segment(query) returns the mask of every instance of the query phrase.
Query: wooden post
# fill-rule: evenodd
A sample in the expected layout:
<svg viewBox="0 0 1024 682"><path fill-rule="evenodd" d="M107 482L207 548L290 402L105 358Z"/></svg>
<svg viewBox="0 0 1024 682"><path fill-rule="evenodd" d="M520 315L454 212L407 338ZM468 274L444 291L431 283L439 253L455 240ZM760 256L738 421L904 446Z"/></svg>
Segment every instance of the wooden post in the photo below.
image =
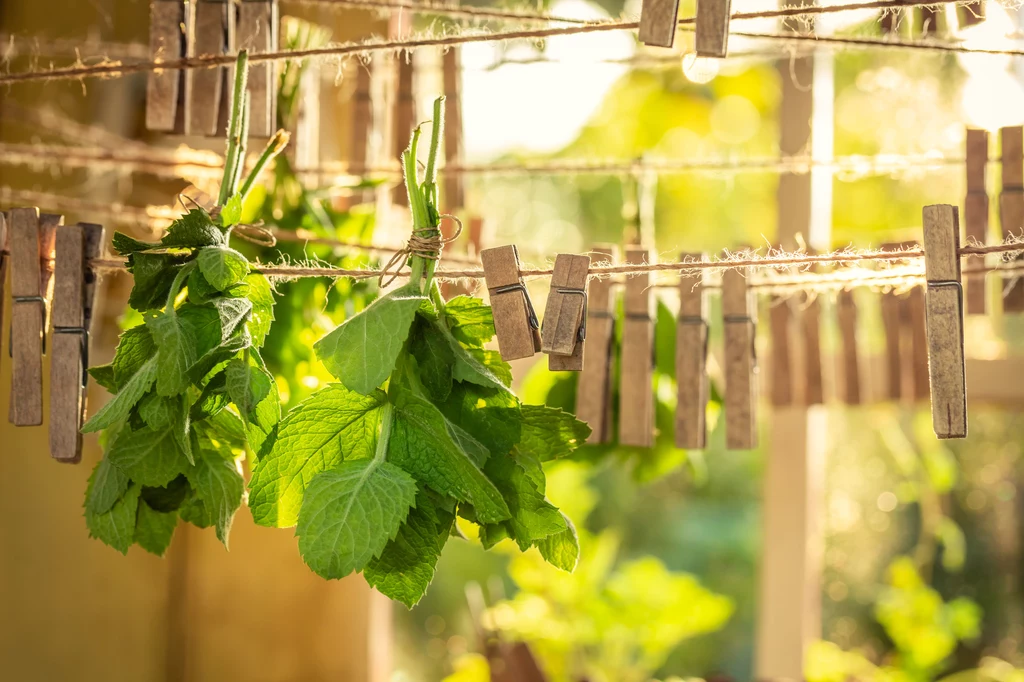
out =
<svg viewBox="0 0 1024 682"><path fill-rule="evenodd" d="M841 334L842 344L843 386L842 394L843 402L848 405L860 405L862 400L861 376L858 350L857 327L858 316L854 292L850 290L844 290L839 292L837 299L837 312L838 322Z"/></svg>
<svg viewBox="0 0 1024 682"><path fill-rule="evenodd" d="M679 284L680 304L677 332L676 367L677 383L677 406L675 432L675 442L677 447L689 449L703 449L706 444L706 411L709 392L709 380L706 368L708 345L707 296L704 284L706 270L698 270L696 277L682 277ZM689 254L683 253L680 260L706 260L704 254Z"/></svg>
<svg viewBox="0 0 1024 682"><path fill-rule="evenodd" d="M963 298L959 252L960 242L958 208L946 205L925 206L923 213L925 260L927 287L927 336L933 427L938 438L965 438L967 434L967 415L963 315Z"/></svg>
<svg viewBox="0 0 1024 682"><path fill-rule="evenodd" d="M444 133L444 140L446 167L461 165L463 158L463 137L461 91L461 71L460 48L451 46L443 55L443 82L446 99L445 106L446 119ZM465 207L464 175L458 173L444 172L444 203L448 212L453 213Z"/></svg>
<svg viewBox="0 0 1024 682"><path fill-rule="evenodd" d="M988 160L988 131L969 128L966 132L966 183L965 212L966 234L968 241L983 245L988 242L989 218L989 201L986 186L986 171ZM971 315L985 315L987 311L986 278L983 273L970 278L967 283L966 301L967 313Z"/></svg>
<svg viewBox="0 0 1024 682"><path fill-rule="evenodd" d="M772 296L769 308L769 319L771 336L770 353L771 362L770 385L770 397L773 406L783 406L792 404L794 400L794 372L790 333L794 318L793 312L788 299L782 296Z"/></svg>
<svg viewBox="0 0 1024 682"><path fill-rule="evenodd" d="M590 426L592 430L591 443L605 443L611 440L611 374L615 319L614 315L615 301L612 292L612 281L607 278L595 278L590 284L587 317L587 343L589 347L585 363L578 379L576 399L576 417ZM618 258L618 249L613 245L596 245L590 250L598 262L614 263Z"/></svg>

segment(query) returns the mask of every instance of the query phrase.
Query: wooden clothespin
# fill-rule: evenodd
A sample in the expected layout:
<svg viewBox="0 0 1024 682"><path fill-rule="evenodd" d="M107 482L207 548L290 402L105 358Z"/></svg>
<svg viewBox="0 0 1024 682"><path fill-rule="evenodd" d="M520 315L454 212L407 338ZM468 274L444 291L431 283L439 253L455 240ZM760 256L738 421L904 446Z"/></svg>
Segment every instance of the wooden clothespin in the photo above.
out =
<svg viewBox="0 0 1024 682"><path fill-rule="evenodd" d="M902 395L903 357L901 347L902 330L901 313L902 308L899 296L894 291L887 291L881 294L880 306L885 340L885 375L886 379L883 399L899 402ZM900 244L896 243L882 244L882 249L888 251L899 250Z"/></svg>
<svg viewBox="0 0 1024 682"><path fill-rule="evenodd" d="M966 134L966 180L967 192L965 200L965 227L968 240L978 244L986 244L988 240L989 220L989 201L986 186L986 169L988 161L989 136L987 131L978 129L967 129ZM984 273L969 278L966 294L966 304L967 314L982 315L987 313L986 279Z"/></svg>
<svg viewBox="0 0 1024 682"><path fill-rule="evenodd" d="M208 69L194 69L186 72L185 95L187 105L185 117L185 135L220 136L226 131L231 105L231 68L222 66ZM192 4L194 14L188 44L188 57L231 54L235 51L236 15L230 0L195 0Z"/></svg>
<svg viewBox="0 0 1024 682"><path fill-rule="evenodd" d="M682 277L679 285L680 307L677 330L676 360L677 388L677 406L675 430L675 443L678 448L703 449L706 444L706 411L709 394L709 382L706 365L708 348L709 328L707 317L707 293L705 287L705 270L698 270L696 277ZM680 258L682 262L707 260L706 255L683 253Z"/></svg>
<svg viewBox="0 0 1024 682"><path fill-rule="evenodd" d="M41 290L40 232L38 208L16 208L9 211L13 303L11 329L12 380L9 421L16 426L35 426L42 424L42 355L46 301Z"/></svg>
<svg viewBox="0 0 1024 682"><path fill-rule="evenodd" d="M651 45L669 48L673 46L677 25L679 0L643 0L641 10L638 34L639 40L646 45Z"/></svg>
<svg viewBox="0 0 1024 682"><path fill-rule="evenodd" d="M541 332L542 343L541 350L549 355L549 370L554 371L582 371L584 364L584 353L586 333L587 305L587 287L589 276L590 257L586 255L557 254L554 266Z"/></svg>
<svg viewBox="0 0 1024 682"><path fill-rule="evenodd" d="M654 323L652 316L652 297L653 291L650 287L650 273L643 272L626 276L624 299L624 320L620 365L619 416L619 444L649 447L654 443L655 423L653 375ZM652 254L649 250L638 247L626 248L626 263L640 265L652 263Z"/></svg>
<svg viewBox="0 0 1024 682"><path fill-rule="evenodd" d="M771 339L771 356L770 393L772 405L777 407L790 405L794 403L793 368L793 356L790 341L791 328L794 322L794 315L788 298L776 295L771 298L769 316Z"/></svg>
<svg viewBox="0 0 1024 682"><path fill-rule="evenodd" d="M253 53L272 52L278 48L279 20L278 4L276 0L242 0L238 6L237 25L237 44L239 49L246 49ZM250 103L249 135L259 138L268 138L276 132L277 73L274 62L263 62L249 66L248 87Z"/></svg>
<svg viewBox="0 0 1024 682"><path fill-rule="evenodd" d="M744 274L734 268L723 271L722 282L722 306L725 342L725 392L726 444L728 449L752 449L757 446L758 438L756 411L758 385L755 337L756 333L756 308Z"/></svg>
<svg viewBox="0 0 1024 682"><path fill-rule="evenodd" d="M857 335L857 307L853 290L843 290L838 293L837 300L837 316L842 342L843 389L842 393L843 403L850 405L859 405L862 401L861 379Z"/></svg>
<svg viewBox="0 0 1024 682"><path fill-rule="evenodd" d="M695 35L695 50L698 57L725 58L727 54L731 6L731 0L697 0Z"/></svg>
<svg viewBox="0 0 1024 682"><path fill-rule="evenodd" d="M88 262L99 256L102 249L104 230L101 225L81 224L61 228L57 231L55 285L54 290L50 388L50 447L52 457L62 462L75 463L80 462L82 441L80 430L85 412L90 329L96 293L96 277Z"/></svg>
<svg viewBox="0 0 1024 682"><path fill-rule="evenodd" d="M1017 126L1001 128L1002 158L1002 192L1000 196L1000 220L1004 238L1024 234L1024 127ZM1003 310L1011 313L1024 312L1024 278L1010 275L1008 289L1003 292Z"/></svg>
<svg viewBox="0 0 1024 682"><path fill-rule="evenodd" d="M615 326L615 301L612 291L613 284L609 278L594 278L589 287L587 314L587 357L578 379L576 398L576 417L591 426L592 434L589 443L606 443L611 441L611 376L613 345ZM612 264L618 260L618 249L613 245L596 245L591 250L597 261Z"/></svg>
<svg viewBox="0 0 1024 682"><path fill-rule="evenodd" d="M184 133L185 106L184 85L185 72L178 70L153 72L149 74L147 84L146 128L150 130L169 133ZM187 27L190 19L186 11L186 4L181 0L150 0L150 56L156 61L175 61L187 55Z"/></svg>
<svg viewBox="0 0 1024 682"><path fill-rule="evenodd" d="M910 341L903 344L903 363L910 371L905 370L903 396L905 401L915 403L927 400L930 395L930 380L928 370L928 349L926 331L926 305L924 287L914 287L901 302L903 308L901 318L904 325L904 336Z"/></svg>
<svg viewBox="0 0 1024 682"><path fill-rule="evenodd" d="M446 167L454 167L460 165L463 159L463 136L461 94L461 71L460 48L451 46L443 55L443 83L446 100L445 110L446 118L444 133ZM450 214L465 207L464 183L462 173L446 172L444 176L444 202Z"/></svg>
<svg viewBox="0 0 1024 682"><path fill-rule="evenodd" d="M9 232L7 218L5 213L0 212L0 334L4 328L5 287L7 267L10 247L8 238ZM0 353L0 360L2 360L2 353Z"/></svg>
<svg viewBox="0 0 1024 682"><path fill-rule="evenodd" d="M518 254L515 244L483 250L480 254L493 313L495 329L501 356L506 361L533 356L541 347L539 324L529 293L521 277Z"/></svg>
<svg viewBox="0 0 1024 682"><path fill-rule="evenodd" d="M925 259L927 287L927 334L933 427L938 439L965 438L967 434L967 417L963 313L963 298L959 250L960 242L958 208L950 205L933 205L923 208Z"/></svg>
<svg viewBox="0 0 1024 682"><path fill-rule="evenodd" d="M408 146L411 135L416 123L415 118L414 75L414 61L412 53L404 54L400 53L396 58L397 62L397 91L395 107L394 130L394 148L398 154ZM393 203L397 205L408 206L408 196L404 184L400 183L395 188L393 194Z"/></svg>
<svg viewBox="0 0 1024 682"><path fill-rule="evenodd" d="M803 342L801 353L803 360L803 405L818 405L824 402L820 333L821 304L817 294L804 294L801 315L801 323ZM808 249L807 254L815 255L814 249ZM812 266L812 271L817 272L818 268Z"/></svg>

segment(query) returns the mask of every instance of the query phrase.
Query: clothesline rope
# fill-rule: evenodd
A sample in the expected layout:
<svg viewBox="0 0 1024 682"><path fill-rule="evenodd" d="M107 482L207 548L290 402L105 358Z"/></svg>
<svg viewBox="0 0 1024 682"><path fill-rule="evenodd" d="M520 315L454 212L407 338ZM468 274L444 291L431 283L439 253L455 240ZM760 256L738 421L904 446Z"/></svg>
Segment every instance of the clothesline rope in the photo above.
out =
<svg viewBox="0 0 1024 682"><path fill-rule="evenodd" d="M588 33L638 29L639 22L610 20L568 26L492 33L470 33L365 43L336 44L317 48L250 53L249 63L279 62L300 59L353 56L366 56L381 52L390 52L428 47L446 47L472 43L495 42L520 39L538 40L553 37ZM0 85L30 82L41 82L115 76L169 70L190 70L211 68L233 64L236 58L234 54L204 55L174 60L146 61L131 63L112 61L103 64L71 66L0 74ZM805 17L868 9L891 9L925 6L969 4L970 0L872 0L863 2L829 6L794 6L756 12L738 12L731 15L733 21L752 19ZM1009 55L1008 51L960 48L956 50ZM679 27L695 25L695 16L678 19Z"/></svg>

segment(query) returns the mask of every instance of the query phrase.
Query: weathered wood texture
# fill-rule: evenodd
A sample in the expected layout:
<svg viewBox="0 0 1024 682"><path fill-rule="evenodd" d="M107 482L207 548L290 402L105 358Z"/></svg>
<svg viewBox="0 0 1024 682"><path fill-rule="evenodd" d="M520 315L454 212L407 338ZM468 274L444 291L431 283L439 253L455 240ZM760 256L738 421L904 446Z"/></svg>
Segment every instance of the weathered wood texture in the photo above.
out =
<svg viewBox="0 0 1024 682"><path fill-rule="evenodd" d="M728 41L731 7L731 0L697 0L695 35L695 50L698 57L706 57L723 58L727 56Z"/></svg>
<svg viewBox="0 0 1024 682"><path fill-rule="evenodd" d="M527 291L520 276L520 268L517 250L514 245L484 249L480 254L490 298L500 353L506 361L533 356L540 348L540 335L534 324L536 317Z"/></svg>
<svg viewBox="0 0 1024 682"><path fill-rule="evenodd" d="M773 407L794 404L794 373L791 337L791 332L794 321L794 314L788 297L780 296L773 296L770 301L769 310L769 320L771 336L770 351L771 366L770 383L770 396Z"/></svg>
<svg viewBox="0 0 1024 682"><path fill-rule="evenodd" d="M82 408L84 321L85 271L85 233L78 225L62 227L57 233L53 311L53 332L51 340L50 405L50 450L52 458L66 462L78 462L81 456L81 435L79 431Z"/></svg>
<svg viewBox="0 0 1024 682"><path fill-rule="evenodd" d="M962 292L960 284L961 267L959 254L960 240L958 208L947 205L925 206L923 213L925 261L927 285L927 333L933 428L938 438L965 438L967 434L967 415Z"/></svg>
<svg viewBox="0 0 1024 682"><path fill-rule="evenodd" d="M638 34L639 39L643 44L661 47L673 47L678 15L679 0L643 0L642 3ZM713 0L703 0L708 3Z"/></svg>
<svg viewBox="0 0 1024 682"><path fill-rule="evenodd" d="M725 349L725 397L726 443L728 449L754 449L758 443L757 420L757 406L758 390L755 342L756 322L756 307L744 274L738 270L725 270L722 277L722 309L724 321Z"/></svg>
<svg viewBox="0 0 1024 682"><path fill-rule="evenodd" d="M237 47L255 53L275 51L278 47L278 30L279 22L277 0L243 0L238 6L237 33ZM250 65L248 77L248 90L251 102L249 125L249 136L268 139L276 130L277 70L275 62L261 62Z"/></svg>
<svg viewBox="0 0 1024 682"><path fill-rule="evenodd" d="M592 434L589 443L608 443L611 438L611 373L615 320L614 316L615 302L612 283L609 278L595 278L589 286L587 321L587 357L578 379L576 398L576 417L591 426ZM596 245L591 249L592 257L596 262L615 263L618 259L618 249L612 245Z"/></svg>
<svg viewBox="0 0 1024 682"><path fill-rule="evenodd" d="M987 244L989 227L989 201L986 186L986 171L988 159L989 136L986 130L968 129L966 135L966 168L965 227L968 243ZM984 273L970 277L966 283L966 314L983 315L987 313L986 279Z"/></svg>
<svg viewBox="0 0 1024 682"><path fill-rule="evenodd" d="M179 70L152 72L147 78L146 127L150 130L169 133L183 131L183 109L184 73ZM150 4L150 31L149 36L151 57L157 61L170 61L180 59L186 55L186 40L183 30L186 25L185 4L180 0L153 0Z"/></svg>
<svg viewBox="0 0 1024 682"><path fill-rule="evenodd" d="M824 390L820 333L821 304L817 295L809 295L803 304L800 317L803 339L802 355L803 359L802 368L804 376L802 402L808 406L824 404Z"/></svg>
<svg viewBox="0 0 1024 682"><path fill-rule="evenodd" d="M185 79L186 97L185 134L211 137L224 134L229 116L231 92L229 77L232 69L221 66L209 69L187 70ZM189 57L230 54L235 48L235 36L236 16L231 3L224 0L198 0L194 5L194 19L192 24L188 50Z"/></svg>
<svg viewBox="0 0 1024 682"><path fill-rule="evenodd" d="M553 371L581 371L584 364L584 342L579 335L584 318L590 257L585 255L557 254L542 327L542 352L549 354L549 368Z"/></svg>
<svg viewBox="0 0 1024 682"><path fill-rule="evenodd" d="M412 54L399 53L396 58L396 97L395 101L393 142L396 158L400 159L402 151L408 147L415 123L416 107L414 92L414 58ZM393 203L397 205L408 206L408 196L406 188L403 183L398 183L393 192Z"/></svg>
<svg viewBox="0 0 1024 682"><path fill-rule="evenodd" d="M902 299L903 312L901 316L904 327L904 336L910 340L903 343L903 362L910 371L905 371L903 395L905 402L916 403L928 400L930 396L930 382L928 368L928 349L926 329L926 311L924 287L913 288L907 297Z"/></svg>
<svg viewBox="0 0 1024 682"><path fill-rule="evenodd" d="M1024 232L1024 128L1017 126L1001 128L1002 158L1002 192L1000 196L1000 220L1004 239L1013 236L1021 236ZM1003 308L1005 312L1014 313L1024 312L1024 279L1016 275L1009 275L1006 279L1008 289L1004 287L1003 298Z"/></svg>
<svg viewBox="0 0 1024 682"><path fill-rule="evenodd" d="M619 444L648 447L654 444L654 417L653 360L654 326L651 310L653 291L650 287L650 274L646 272L626 276L624 299L625 318L624 322L620 363L619 420ZM631 247L626 249L626 264L643 264L652 262L652 253L645 248Z"/></svg>
<svg viewBox="0 0 1024 682"><path fill-rule="evenodd" d="M40 288L42 270L40 260L40 217L37 209L31 208L10 209L11 281L12 306L11 323L11 346L12 362L11 401L9 411L9 421L16 426L36 426L42 423L43 410L42 379L42 357L45 311L45 305Z"/></svg>
<svg viewBox="0 0 1024 682"><path fill-rule="evenodd" d="M703 449L706 444L706 411L709 393L709 381L706 365L708 347L707 294L705 287L705 270L698 270L695 277L682 277L679 286L680 306L677 331L676 359L677 401L675 432L676 447L691 449ZM705 255L683 253L680 260L706 260Z"/></svg>
<svg viewBox="0 0 1024 682"><path fill-rule="evenodd" d="M463 136L461 90L461 48L451 47L443 54L443 85L446 99L445 104L445 116L444 143L446 167L459 166L463 160ZM465 207L464 175L442 171L444 186L444 204L449 212L454 212Z"/></svg>
<svg viewBox="0 0 1024 682"><path fill-rule="evenodd" d="M6 213L0 213L0 336L6 328L4 325L4 315L6 300L5 296L6 276L9 259L8 225ZM7 341L0 337L0 366L4 365L4 360L6 356L4 349Z"/></svg>
<svg viewBox="0 0 1024 682"><path fill-rule="evenodd" d="M845 404L852 405L859 405L862 401L862 392L857 333L858 313L854 292L850 290L842 290L837 297L837 318L841 336L843 377L842 399Z"/></svg>

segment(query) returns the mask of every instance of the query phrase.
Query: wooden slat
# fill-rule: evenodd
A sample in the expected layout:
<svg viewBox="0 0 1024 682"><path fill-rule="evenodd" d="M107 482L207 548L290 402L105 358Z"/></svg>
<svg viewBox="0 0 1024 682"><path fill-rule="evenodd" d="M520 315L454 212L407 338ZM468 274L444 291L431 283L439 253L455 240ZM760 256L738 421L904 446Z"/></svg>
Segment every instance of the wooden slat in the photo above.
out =
<svg viewBox="0 0 1024 682"><path fill-rule="evenodd" d="M549 354L549 370L554 371L581 371L584 365L584 355L585 343L579 336L585 313L590 256L585 255L557 254L541 332L542 336L542 352Z"/></svg>
<svg viewBox="0 0 1024 682"><path fill-rule="evenodd" d="M461 69L460 48L451 46L443 56L443 85L446 98L445 107L446 117L444 135L446 166L456 166L461 164L463 159L463 137L461 91ZM453 213L465 207L465 196L463 175L441 171L444 177L444 202L448 211Z"/></svg>
<svg viewBox="0 0 1024 682"><path fill-rule="evenodd" d="M638 37L643 44L669 48L673 47L677 24L679 0L642 0Z"/></svg>
<svg viewBox="0 0 1024 682"><path fill-rule="evenodd" d="M186 72L186 104L185 131L186 135L219 136L225 132L225 123L229 115L230 103L229 67L216 67L211 69L194 69ZM235 29L235 11L229 11L233 6L224 0L199 0L194 5L194 19L189 41L188 53L190 57L227 54L234 51Z"/></svg>
<svg viewBox="0 0 1024 682"><path fill-rule="evenodd" d="M842 345L843 384L842 399L845 404L852 405L860 405L862 400L861 378L857 336L857 326L858 312L853 290L842 290L837 297L837 318L841 335Z"/></svg>
<svg viewBox="0 0 1024 682"><path fill-rule="evenodd" d="M707 293L704 285L706 270L698 270L695 277L683 277L679 283L680 306L677 331L676 357L677 405L675 431L675 443L677 447L689 449L703 449L706 444L706 411L709 392L709 381L706 366L708 344ZM706 260L705 255L683 253L680 260Z"/></svg>
<svg viewBox="0 0 1024 682"><path fill-rule="evenodd" d="M731 7L731 0L698 0L697 4L695 34L695 50L698 57L706 57L723 58L727 56L728 39Z"/></svg>
<svg viewBox="0 0 1024 682"><path fill-rule="evenodd" d="M959 253L960 241L958 208L947 205L933 205L924 207L923 214L925 261L927 288L927 331L933 427L938 439L965 438L967 434L967 416L962 292L960 280L961 270Z"/></svg>
<svg viewBox="0 0 1024 682"><path fill-rule="evenodd" d="M783 406L792 404L794 400L792 349L790 342L790 333L794 320L793 311L787 298L782 296L772 296L769 315L771 338L771 379L770 391L771 401L774 406Z"/></svg>
<svg viewBox="0 0 1024 682"><path fill-rule="evenodd" d="M757 398L757 371L755 343L756 321L756 308L744 274L738 270L725 270L722 277L722 309L724 321L725 349L724 359L725 369L725 397L726 443L728 449L751 449L757 446L758 438L756 404Z"/></svg>
<svg viewBox="0 0 1024 682"><path fill-rule="evenodd" d="M237 40L238 49L245 49L255 53L275 51L278 47L278 30L279 22L277 1L268 0L243 0L238 7ZM248 76L248 90L250 97L250 110L249 131L250 135L258 138L269 138L276 130L277 72L274 62L260 62L250 66Z"/></svg>
<svg viewBox="0 0 1024 682"><path fill-rule="evenodd" d="M1024 235L1024 128L1016 126L1001 128L1002 162L1002 192L1000 196L1000 218L1003 238ZM1003 310L1011 313L1024 312L1024 279L1011 275L1007 277L1008 289L1004 287L1003 296Z"/></svg>
<svg viewBox="0 0 1024 682"><path fill-rule="evenodd" d="M77 462L81 460L81 447L80 420L82 415L84 343L85 257L85 232L77 225L61 227L57 233L53 311L53 334L51 338L50 409L49 431L51 456L58 461Z"/></svg>
<svg viewBox="0 0 1024 682"><path fill-rule="evenodd" d="M650 447L654 441L653 349L654 337L654 324L651 316L652 292L649 272L626 276L624 299L625 318L624 323L620 364L619 419L619 442L623 445ZM630 264L643 264L652 262L650 250L637 247L626 248L626 262Z"/></svg>
<svg viewBox="0 0 1024 682"><path fill-rule="evenodd" d="M39 214L36 208L19 208L10 210L11 278L11 289L13 300L11 328L12 342L12 373L9 421L16 426L35 426L42 423L42 358L44 306L40 291Z"/></svg>
<svg viewBox="0 0 1024 682"><path fill-rule="evenodd" d="M615 300L612 294L612 281L607 278L596 278L589 284L587 327L587 357L578 379L576 399L576 417L590 426L592 430L591 443L605 443L611 440L611 371L615 320L614 316ZM606 262L612 264L618 260L618 249L612 245L596 245L590 250L596 263Z"/></svg>
<svg viewBox="0 0 1024 682"><path fill-rule="evenodd" d="M803 303L801 315L801 326L803 333L803 347L802 351L804 380L803 385L803 404L807 406L824 404L824 396L820 334L821 303L816 295L812 295Z"/></svg>
<svg viewBox="0 0 1024 682"><path fill-rule="evenodd" d="M397 55L397 92L395 105L394 128L394 147L396 155L400 159L401 154L408 146L415 123L414 74L414 60L412 54L401 54ZM395 188L393 194L393 203L397 205L408 206L408 195L404 184L400 183Z"/></svg>
<svg viewBox="0 0 1024 682"><path fill-rule="evenodd" d="M989 140L988 131L969 128L966 133L966 179L967 193L965 199L965 228L968 241L982 245L988 242L989 216L989 202L986 187L986 174ZM966 299L967 314L976 315L983 315L987 313L986 279L984 273L970 277L967 282Z"/></svg>
<svg viewBox="0 0 1024 682"><path fill-rule="evenodd" d="M169 133L182 131L179 126L183 119L182 97L184 72L176 70L155 72L148 75L146 102L146 127L150 130ZM170 61L180 59L186 55L186 42L183 30L186 23L185 4L180 0L152 0L150 4L150 54L155 61Z"/></svg>
<svg viewBox="0 0 1024 682"><path fill-rule="evenodd" d="M536 317L526 289L521 278L517 248L513 245L485 249L480 254L489 293L500 354L505 361L533 356L540 348L540 337L535 325Z"/></svg>

